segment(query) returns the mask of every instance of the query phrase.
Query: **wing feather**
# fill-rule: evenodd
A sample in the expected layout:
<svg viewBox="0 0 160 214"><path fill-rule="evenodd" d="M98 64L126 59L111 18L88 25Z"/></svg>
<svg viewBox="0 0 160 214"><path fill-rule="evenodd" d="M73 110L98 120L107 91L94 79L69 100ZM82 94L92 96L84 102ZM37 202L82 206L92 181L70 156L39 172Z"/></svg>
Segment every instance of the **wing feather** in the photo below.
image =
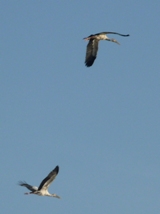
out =
<svg viewBox="0 0 160 214"><path fill-rule="evenodd" d="M128 34L124 34L126 35L115 32L100 32L102 33L98 33L94 35L107 34L115 34L126 37L127 36L131 36Z"/></svg>
<svg viewBox="0 0 160 214"><path fill-rule="evenodd" d="M93 66L92 65L94 62L96 58L98 50L98 40L96 39L90 39L87 46L86 53L85 63L87 67Z"/></svg>
<svg viewBox="0 0 160 214"><path fill-rule="evenodd" d="M38 190L44 189L48 189L48 188L51 183L52 181L53 183L53 181L57 175L59 171L59 166L56 166L55 169L54 169L49 173L47 177L43 179L38 188Z"/></svg>
<svg viewBox="0 0 160 214"><path fill-rule="evenodd" d="M34 191L38 190L38 187L34 186L32 186L28 184L25 182L20 181L18 184L21 186L24 186L29 189L29 190L34 192Z"/></svg>

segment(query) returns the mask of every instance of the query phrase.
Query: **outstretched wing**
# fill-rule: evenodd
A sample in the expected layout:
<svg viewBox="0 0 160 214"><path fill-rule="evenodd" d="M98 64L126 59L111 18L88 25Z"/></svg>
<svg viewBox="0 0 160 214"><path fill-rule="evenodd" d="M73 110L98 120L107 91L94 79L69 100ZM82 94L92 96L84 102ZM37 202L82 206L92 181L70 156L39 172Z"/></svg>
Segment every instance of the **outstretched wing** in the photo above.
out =
<svg viewBox="0 0 160 214"><path fill-rule="evenodd" d="M95 62L94 61L96 58L98 50L98 40L96 39L90 39L88 44L87 47L86 52L85 65L88 67L93 66L91 65Z"/></svg>
<svg viewBox="0 0 160 214"><path fill-rule="evenodd" d="M127 34L122 34L115 32L102 32L94 35L105 34L115 34L126 37L131 35Z"/></svg>
<svg viewBox="0 0 160 214"><path fill-rule="evenodd" d="M40 185L39 184L38 190L45 189L45 190L48 189L48 188L51 183L52 181L53 183L53 181L57 175L59 171L59 166L56 166L54 170L51 171L45 179L43 179L43 180Z"/></svg>
<svg viewBox="0 0 160 214"><path fill-rule="evenodd" d="M18 184L21 186L24 186L29 189L29 190L34 192L34 191L38 190L38 187L34 186L32 186L28 184L25 182L20 181Z"/></svg>

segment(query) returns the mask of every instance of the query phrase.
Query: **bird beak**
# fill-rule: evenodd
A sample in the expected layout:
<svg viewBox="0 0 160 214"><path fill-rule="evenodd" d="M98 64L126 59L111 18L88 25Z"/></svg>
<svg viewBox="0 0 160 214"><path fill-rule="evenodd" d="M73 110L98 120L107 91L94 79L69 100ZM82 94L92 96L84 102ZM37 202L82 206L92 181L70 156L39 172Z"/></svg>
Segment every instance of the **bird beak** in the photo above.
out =
<svg viewBox="0 0 160 214"><path fill-rule="evenodd" d="M119 45L121 44L117 41L115 42Z"/></svg>
<svg viewBox="0 0 160 214"><path fill-rule="evenodd" d="M113 42L117 43L119 45L121 44L116 40L114 38Z"/></svg>

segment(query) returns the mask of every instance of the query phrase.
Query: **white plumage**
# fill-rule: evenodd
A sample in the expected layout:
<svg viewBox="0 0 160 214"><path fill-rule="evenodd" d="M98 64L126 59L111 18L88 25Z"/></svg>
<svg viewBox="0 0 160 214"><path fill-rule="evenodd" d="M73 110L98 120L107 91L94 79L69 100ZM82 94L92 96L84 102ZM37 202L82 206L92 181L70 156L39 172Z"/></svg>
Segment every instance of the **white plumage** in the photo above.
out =
<svg viewBox="0 0 160 214"><path fill-rule="evenodd" d="M47 177L43 179L39 186L40 187L32 186L30 185L25 182L20 181L19 184L20 186L24 186L30 190L32 192L24 193L27 194L35 194L41 196L48 196L53 197L60 198L59 196L55 194L51 194L48 192L48 188L53 181L57 175L59 171L59 166L56 166L55 169L54 169L49 173Z"/></svg>

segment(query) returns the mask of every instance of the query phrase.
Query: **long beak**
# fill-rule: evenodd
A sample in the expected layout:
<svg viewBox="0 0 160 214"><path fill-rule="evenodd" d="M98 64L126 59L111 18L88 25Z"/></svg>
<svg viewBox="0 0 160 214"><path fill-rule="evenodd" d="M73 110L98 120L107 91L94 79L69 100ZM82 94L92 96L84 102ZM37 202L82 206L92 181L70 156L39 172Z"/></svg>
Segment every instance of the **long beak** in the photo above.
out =
<svg viewBox="0 0 160 214"><path fill-rule="evenodd" d="M52 194L52 196L57 198L61 199L60 196L56 195L57 194Z"/></svg>
<svg viewBox="0 0 160 214"><path fill-rule="evenodd" d="M117 43L119 45L121 44L117 41L114 42Z"/></svg>
<svg viewBox="0 0 160 214"><path fill-rule="evenodd" d="M117 43L119 46L120 44L117 40L113 39L111 39L111 41Z"/></svg>

